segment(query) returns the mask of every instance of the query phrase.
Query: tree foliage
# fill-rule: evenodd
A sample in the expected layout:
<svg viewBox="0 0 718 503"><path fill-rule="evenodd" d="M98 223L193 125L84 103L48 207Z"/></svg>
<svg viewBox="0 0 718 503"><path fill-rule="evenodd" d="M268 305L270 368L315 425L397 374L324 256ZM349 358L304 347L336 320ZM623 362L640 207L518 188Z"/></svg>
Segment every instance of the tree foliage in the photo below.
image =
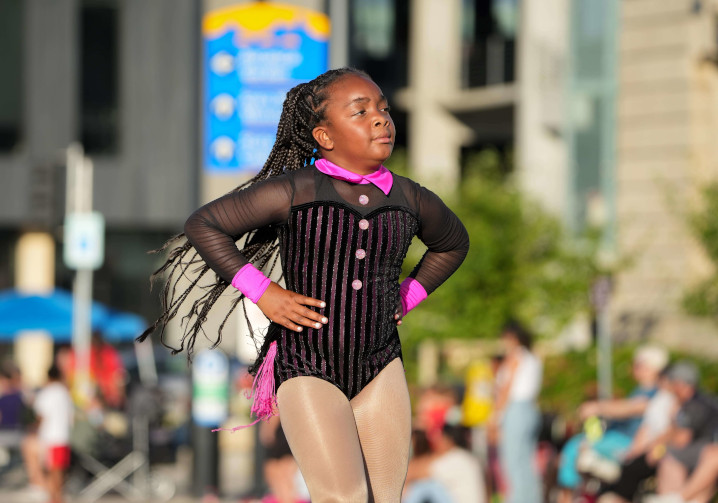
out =
<svg viewBox="0 0 718 503"><path fill-rule="evenodd" d="M578 313L589 308L589 288L599 272L597 264L598 236L593 232L579 238L569 236L558 220L518 190L504 166L504 159L496 150L485 150L472 157L465 166L460 189L455 200L447 202L461 219L470 234L471 248L465 261L457 272L416 310L407 317L402 330L402 339L408 348L422 339L481 338L496 337L508 319L519 319L541 336L555 335ZM406 265L411 268L425 250L418 241L412 247ZM390 166L401 173L403 155Z"/></svg>
<svg viewBox="0 0 718 503"><path fill-rule="evenodd" d="M701 210L695 212L691 215L690 222L692 228L714 266L714 274L694 287L684 296L683 305L687 312L694 315L711 318L718 322L718 218L718 181L707 186L703 192L703 206Z"/></svg>

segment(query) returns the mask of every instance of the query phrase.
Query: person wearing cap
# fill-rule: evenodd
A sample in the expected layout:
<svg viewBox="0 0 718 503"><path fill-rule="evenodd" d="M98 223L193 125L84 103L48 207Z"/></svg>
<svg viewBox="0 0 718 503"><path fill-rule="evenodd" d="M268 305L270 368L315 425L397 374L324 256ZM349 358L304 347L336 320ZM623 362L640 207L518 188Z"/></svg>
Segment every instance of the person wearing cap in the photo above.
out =
<svg viewBox="0 0 718 503"><path fill-rule="evenodd" d="M598 503L624 503L632 501L644 481L656 475L657 462L653 453L661 451L666 441L674 418L678 410L678 403L672 392L668 375L670 367L666 367L661 373L659 381L659 390L650 401L643 416L641 424L630 446L624 455L620 468L620 474L617 480L602 484L598 492Z"/></svg>
<svg viewBox="0 0 718 503"><path fill-rule="evenodd" d="M641 346L634 354L632 370L637 386L627 398L587 401L579 407L579 415L583 421L598 417L609 422L606 429L598 439L589 442L584 433L574 436L566 443L561 452L557 477L557 481L561 489L558 499L559 503L571 502L574 491L579 488L582 478L577 467L579 456L600 460L604 466L606 459L616 467L614 476L619 470L618 463L624 456L631 444L650 401L656 393L659 376L668 361L668 354L665 349L655 346Z"/></svg>
<svg viewBox="0 0 718 503"><path fill-rule="evenodd" d="M718 440L718 402L715 397L703 392L699 388L699 372L694 363L687 361L681 361L672 366L668 374L671 389L680 406L670 433L670 439L666 446L665 455L658 461L657 480L657 494L677 494L687 481L689 475L696 469L703 449Z"/></svg>

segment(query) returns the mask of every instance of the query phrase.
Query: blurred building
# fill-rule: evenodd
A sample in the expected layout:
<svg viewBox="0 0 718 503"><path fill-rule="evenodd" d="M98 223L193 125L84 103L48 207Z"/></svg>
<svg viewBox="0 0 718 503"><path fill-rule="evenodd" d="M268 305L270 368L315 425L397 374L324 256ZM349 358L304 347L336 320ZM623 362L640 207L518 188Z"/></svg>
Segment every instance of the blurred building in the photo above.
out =
<svg viewBox="0 0 718 503"><path fill-rule="evenodd" d="M688 227L689 213L697 208L701 187L718 176L718 152L714 138L718 132L718 4L712 0L626 0L621 2L616 22L619 27L617 76L616 161L613 201L617 224L615 249L633 261L620 275L612 308L616 335L620 337L655 337L679 348L715 354L717 337L715 326L707 321L687 318L682 312L680 302L686 288L705 278L712 267Z"/></svg>
<svg viewBox="0 0 718 503"><path fill-rule="evenodd" d="M514 175L520 186L577 232L591 225L604 229L604 251L608 261L623 261L609 305L613 337L620 341L654 338L684 349L715 352L717 332L712 322L690 318L681 311L683 291L710 272L710 264L688 228L687 218L702 185L718 175L718 160L715 142L718 92L716 2L705 0L460 0L418 0L410 3L409 85L396 98L408 114L410 165L418 177L449 188L460 180L461 162L467 151L490 147L515 153Z"/></svg>
<svg viewBox="0 0 718 503"><path fill-rule="evenodd" d="M109 304L149 316L157 312L155 295L150 295L147 278L157 260L146 253L180 230L185 216L196 206L198 179L197 167L198 105L198 0L60 0L49 2L38 0L4 0L0 5L0 143L0 289L18 285L33 289L55 284L69 288L73 274L62 264L61 227L65 205L64 151L71 142L79 141L94 162L94 208L104 214L107 224L105 265L95 275L95 297ZM49 265L33 260L25 267L31 249L39 250ZM40 267L47 272L44 278L28 278L25 272ZM22 236L47 236L24 248Z"/></svg>
<svg viewBox="0 0 718 503"><path fill-rule="evenodd" d="M370 72L393 102L399 144L407 146L413 175L442 193L457 186L468 153L490 147L505 155L520 186L577 231L594 224L605 227L605 248L614 257L632 259L619 275L610 307L615 337L622 339L651 338L711 347L717 333L710 324L684 317L679 307L683 290L707 272L709 264L687 228L685 215L701 184L717 174L714 135L716 128L716 4L705 0L285 0L289 3L326 12L333 22L331 66L350 64ZM95 208L105 214L108 229L105 266L96 273L95 298L151 317L157 310L156 298L148 290L146 277L159 260L144 253L180 230L185 218L196 206L236 185L237 176L208 176L200 168L200 26L203 13L246 0L3 0L0 6L0 170L0 288L12 286L39 261L51 261L42 275L67 288L72 275L61 263L60 231L64 189L61 151L72 141L81 141L95 164ZM22 264L24 246L45 251Z"/></svg>

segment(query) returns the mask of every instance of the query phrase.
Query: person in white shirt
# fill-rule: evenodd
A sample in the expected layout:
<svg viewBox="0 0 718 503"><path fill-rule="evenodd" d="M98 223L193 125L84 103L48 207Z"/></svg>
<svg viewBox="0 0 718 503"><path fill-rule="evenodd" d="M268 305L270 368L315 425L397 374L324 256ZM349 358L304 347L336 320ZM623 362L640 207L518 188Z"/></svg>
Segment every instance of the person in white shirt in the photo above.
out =
<svg viewBox="0 0 718 503"><path fill-rule="evenodd" d="M461 416L460 409L455 406L446 411L439 435L429 442L431 451L416 456L410 461L407 477L407 491L401 502L406 503L429 502L436 503L486 503L488 499L483 470L478 458L466 448L466 430L459 423Z"/></svg>
<svg viewBox="0 0 718 503"><path fill-rule="evenodd" d="M499 425L501 434L499 453L503 474L509 483L507 503L538 503L542 501L542 485L534 463L540 422L540 413L535 403L541 388L543 368L541 362L531 351L532 337L524 327L514 322L507 325L502 332L502 337L506 350L505 358L498 372L496 380L497 394L495 409L491 421L494 425Z"/></svg>
<svg viewBox="0 0 718 503"><path fill-rule="evenodd" d="M46 487L49 494L51 503L59 503L63 502L62 493L65 472L70 466L70 436L74 414L74 408L71 396L66 386L60 381L60 371L56 366L52 366L48 372L48 382L38 393L34 401L33 407L39 422L37 435L40 443L48 475L46 481Z"/></svg>

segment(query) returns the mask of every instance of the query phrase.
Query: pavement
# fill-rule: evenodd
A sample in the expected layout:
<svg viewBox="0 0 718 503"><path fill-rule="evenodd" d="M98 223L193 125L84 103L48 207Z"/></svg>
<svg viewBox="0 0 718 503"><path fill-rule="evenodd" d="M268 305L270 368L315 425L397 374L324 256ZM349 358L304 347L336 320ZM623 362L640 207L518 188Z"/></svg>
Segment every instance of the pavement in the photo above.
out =
<svg viewBox="0 0 718 503"><path fill-rule="evenodd" d="M213 495L198 498L188 494L183 494L176 490L176 485L172 485L170 489L165 486L160 486L160 496L154 497L129 499L112 490L97 498L80 497L79 493L85 487L78 487L77 482L69 479L65 487L65 503L88 503L92 502L107 503L126 503L130 501L140 503L260 503L260 500L247 499L234 497L230 498L219 498ZM0 503L44 503L48 501L47 495L40 490L29 488L23 467L19 466L12 470L4 473L0 479Z"/></svg>
<svg viewBox="0 0 718 503"><path fill-rule="evenodd" d="M98 499L94 500L90 500L71 494L65 493L65 503L87 503L94 501L101 503L126 503L130 501L145 503L256 503L260 503L260 500L249 500L241 498L218 498L214 496L198 497L194 497L190 495L176 495L169 499L159 499L131 500L119 495L111 493L104 495ZM30 490L26 488L20 489L5 489L0 486L0 502L5 503L45 503L47 500L46 496Z"/></svg>

